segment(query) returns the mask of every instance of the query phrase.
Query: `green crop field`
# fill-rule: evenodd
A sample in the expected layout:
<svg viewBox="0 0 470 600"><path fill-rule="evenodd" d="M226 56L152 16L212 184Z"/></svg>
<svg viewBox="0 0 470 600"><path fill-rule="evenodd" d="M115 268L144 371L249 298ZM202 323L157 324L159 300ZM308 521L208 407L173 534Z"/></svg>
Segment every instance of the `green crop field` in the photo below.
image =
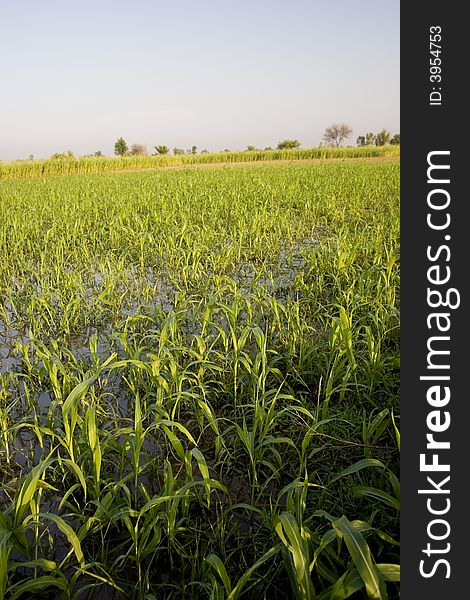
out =
<svg viewBox="0 0 470 600"><path fill-rule="evenodd" d="M259 600L395 599L399 597L399 157L381 159L196 168L96 174L49 167L53 161L2 165L0 188L0 599L52 598ZM106 171L104 159L89 160L88 168ZM150 167L150 157L135 166Z"/></svg>
<svg viewBox="0 0 470 600"><path fill-rule="evenodd" d="M5 163L0 163L0 181L21 178L34 178L53 175L78 174L86 174L128 171L197 165L208 165L222 163L240 163L266 161L325 160L331 159L374 158L399 157L400 147L392 144L385 146L337 147L320 147L278 150L232 151L182 155L123 156L119 157L83 157L79 158L67 157L52 158L47 160L22 160Z"/></svg>

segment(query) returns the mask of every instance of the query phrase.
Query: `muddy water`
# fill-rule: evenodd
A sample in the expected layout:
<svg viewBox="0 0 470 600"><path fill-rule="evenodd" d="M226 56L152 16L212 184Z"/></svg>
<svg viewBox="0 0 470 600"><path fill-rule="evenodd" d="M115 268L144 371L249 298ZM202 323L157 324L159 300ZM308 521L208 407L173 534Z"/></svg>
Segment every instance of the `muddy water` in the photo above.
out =
<svg viewBox="0 0 470 600"><path fill-rule="evenodd" d="M33 401L36 413L41 420L45 419L55 396L51 388L37 390L27 402L20 400L27 396L22 379L27 371L24 352L27 352L30 360L36 363L36 368L43 366L41 359L33 356L34 350L28 343L29 339L28 332L19 330L0 321L0 389L18 400L8 410L8 418L15 422L23 417L23 407ZM270 266L260 269L259 265L248 261L239 263L231 277L240 292L247 298L257 290L262 290L281 302L296 298L295 282L298 275L305 266L307 254L320 242L316 237L288 249L281 249L277 259L272 261ZM85 371L94 364L93 354L90 348L90 340L94 335L96 339L96 351L103 362L112 352L116 352L118 359L129 357L121 345L118 330L110 323L101 328L91 327L81 335L77 335L61 341L59 345L70 351L78 365ZM125 326L126 318L134 317L144 311L148 314L153 308L166 315L176 308L177 291L167 277L163 277L160 269L157 276L151 268L144 273L146 281L156 290L153 298L141 305L137 300L130 301L121 308L119 329ZM128 403L129 389L118 376L110 378L107 384L106 391L116 410L125 417L132 408ZM17 463L23 465L22 455L31 456L32 437L23 432L15 445ZM193 314L189 311L184 321L184 327L190 337L200 331L199 315ZM93 285L89 292L90 296L99 293L103 283L103 274L96 273L92 278ZM129 278L133 284L138 280L137 272L131 272ZM228 332L228 325L221 316L219 326ZM12 323L16 322L6 306L7 319ZM40 340L48 346L53 340Z"/></svg>

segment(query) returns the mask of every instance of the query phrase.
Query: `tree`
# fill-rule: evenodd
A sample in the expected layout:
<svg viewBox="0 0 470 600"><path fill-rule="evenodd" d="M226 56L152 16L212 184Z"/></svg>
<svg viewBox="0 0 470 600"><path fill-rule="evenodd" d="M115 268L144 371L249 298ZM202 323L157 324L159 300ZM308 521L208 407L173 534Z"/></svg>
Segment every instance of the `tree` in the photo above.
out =
<svg viewBox="0 0 470 600"><path fill-rule="evenodd" d="M369 146L370 145L374 145L375 143L375 134L371 132L367 132L365 136L365 145Z"/></svg>
<svg viewBox="0 0 470 600"><path fill-rule="evenodd" d="M159 145L154 147L157 154L161 155L168 154L169 150L169 149L167 146L163 145Z"/></svg>
<svg viewBox="0 0 470 600"><path fill-rule="evenodd" d="M347 124L343 123L339 124L336 123L326 129L323 138L326 144L338 147L342 145L343 141L351 136L352 130Z"/></svg>
<svg viewBox="0 0 470 600"><path fill-rule="evenodd" d="M130 154L136 156L144 156L148 154L146 146L141 144L133 144L130 151Z"/></svg>
<svg viewBox="0 0 470 600"><path fill-rule="evenodd" d="M55 153L49 158L54 159L73 159L75 158L74 153L70 150L65 151L67 152L59 153Z"/></svg>
<svg viewBox="0 0 470 600"><path fill-rule="evenodd" d="M277 148L278 150L289 149L295 149L300 147L300 142L297 140L290 140L286 139L281 142L279 142Z"/></svg>
<svg viewBox="0 0 470 600"><path fill-rule="evenodd" d="M375 144L378 146L382 146L387 144L390 140L390 134L387 130L383 129L382 131L375 135Z"/></svg>
<svg viewBox="0 0 470 600"><path fill-rule="evenodd" d="M400 134L398 133L396 134L394 134L390 141L390 144L395 145L400 145Z"/></svg>
<svg viewBox="0 0 470 600"><path fill-rule="evenodd" d="M365 136L358 136L356 140L357 147L358 146L365 146L366 144Z"/></svg>
<svg viewBox="0 0 470 600"><path fill-rule="evenodd" d="M175 147L174 149L173 147L173 154L176 155L183 155L184 153L184 149Z"/></svg>
<svg viewBox="0 0 470 600"><path fill-rule="evenodd" d="M247 151L256 151L256 147L252 145L248 145L247 147Z"/></svg>
<svg viewBox="0 0 470 600"><path fill-rule="evenodd" d="M197 152L197 146L193 145L191 149L191 154L196 154Z"/></svg>
<svg viewBox="0 0 470 600"><path fill-rule="evenodd" d="M126 155L128 151L128 147L126 142L123 137L120 137L116 142L114 148L114 154L118 156L122 156Z"/></svg>

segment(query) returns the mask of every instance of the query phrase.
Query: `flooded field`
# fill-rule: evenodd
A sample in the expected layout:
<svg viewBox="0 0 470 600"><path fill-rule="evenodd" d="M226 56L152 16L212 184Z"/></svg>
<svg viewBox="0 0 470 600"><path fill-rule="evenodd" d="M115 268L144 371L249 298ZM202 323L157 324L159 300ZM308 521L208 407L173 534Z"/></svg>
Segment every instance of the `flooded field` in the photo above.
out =
<svg viewBox="0 0 470 600"><path fill-rule="evenodd" d="M399 546L399 161L392 159L321 163L72 175L0 182L0 598L124 598L147 599L326 598L367 597L371 589L381 589L381 597L398 598Z"/></svg>

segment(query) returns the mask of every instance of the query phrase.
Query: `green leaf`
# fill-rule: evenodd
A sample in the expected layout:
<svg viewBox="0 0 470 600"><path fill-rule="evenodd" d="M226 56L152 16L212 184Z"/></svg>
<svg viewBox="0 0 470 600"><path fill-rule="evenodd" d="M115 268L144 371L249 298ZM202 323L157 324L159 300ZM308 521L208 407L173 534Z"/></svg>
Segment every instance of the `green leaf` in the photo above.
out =
<svg viewBox="0 0 470 600"><path fill-rule="evenodd" d="M26 477L20 489L18 496L15 501L15 528L20 525L26 510L35 493L39 486L39 481L40 477L52 461L51 459L40 463L34 467Z"/></svg>
<svg viewBox="0 0 470 600"><path fill-rule="evenodd" d="M330 595L328 596L329 600L344 600L364 587L364 583L356 568L352 565L333 585L330 589Z"/></svg>
<svg viewBox="0 0 470 600"><path fill-rule="evenodd" d="M238 581L236 585L228 596L227 600L237 600L239 597L244 587L250 578L252 574L258 567L278 553L281 547L279 544L270 549L247 570Z"/></svg>
<svg viewBox="0 0 470 600"><path fill-rule="evenodd" d="M68 412L73 405L86 393L89 387L97 378L99 374L95 374L76 385L67 397L63 405L62 409L64 413Z"/></svg>
<svg viewBox="0 0 470 600"><path fill-rule="evenodd" d="M208 508L210 505L210 479L209 472L205 458L201 452L198 448L193 448L190 453L195 457L200 471L203 478L205 490L206 490L207 502Z"/></svg>
<svg viewBox="0 0 470 600"><path fill-rule="evenodd" d="M183 446L181 442L178 438L166 425L162 425L162 428L170 441L173 447L181 461L184 462L185 456L185 451Z"/></svg>
<svg viewBox="0 0 470 600"><path fill-rule="evenodd" d="M379 570L386 581L396 581L396 582L400 581L400 565L394 564L381 563L376 565L378 570Z"/></svg>
<svg viewBox="0 0 470 600"><path fill-rule="evenodd" d="M95 406L90 406L87 411L86 416L87 434L92 456L94 474L96 485L99 486L100 480L102 457L101 448L96 423L96 410Z"/></svg>
<svg viewBox="0 0 470 600"><path fill-rule="evenodd" d="M309 541L303 528L298 526L297 522L292 514L285 511L278 516L274 516L274 521L275 531L289 552L293 567L292 575L295 575L295 583L297 586L300 594L300 598L315 598L315 593L310 574Z"/></svg>
<svg viewBox="0 0 470 600"><path fill-rule="evenodd" d="M221 579L226 591L227 595L231 594L232 589L228 575L225 567L223 563L219 557L212 552L205 560L217 573Z"/></svg>
<svg viewBox="0 0 470 600"><path fill-rule="evenodd" d="M67 538L80 565L83 567L85 563L83 553L81 547L80 541L77 535L69 524L65 522L62 518L52 513L40 513L41 517L50 521L52 521Z"/></svg>
<svg viewBox="0 0 470 600"><path fill-rule="evenodd" d="M400 432L397 427L395 422L395 418L393 412L393 410L391 416L395 432L397 443L399 451L400 451Z"/></svg>
<svg viewBox="0 0 470 600"><path fill-rule="evenodd" d="M27 593L29 598L33 594L42 591L51 586L62 590L66 590L68 585L66 580L62 577L56 577L48 575L44 575L29 580L23 583L15 585L11 590L11 595L9 596L9 600L15 600L23 595Z"/></svg>
<svg viewBox="0 0 470 600"><path fill-rule="evenodd" d="M354 486L353 489L353 494L357 497L368 497L373 499L378 500L387 505L397 510L400 510L400 501L390 495L382 490L375 488L367 486Z"/></svg>
<svg viewBox="0 0 470 600"><path fill-rule="evenodd" d="M85 478L81 469L76 463L69 459L63 458L62 462L74 472L78 479L82 487L84 492L85 500L87 495L87 487Z"/></svg>
<svg viewBox="0 0 470 600"><path fill-rule="evenodd" d="M355 566L365 585L367 594L370 600L386 600L387 596L383 577L373 562L368 544L362 535L350 522L344 515L341 518L334 521L333 525L343 537Z"/></svg>
<svg viewBox="0 0 470 600"><path fill-rule="evenodd" d="M57 562L42 558L38 558L30 561L16 562L12 561L9 566L9 570L13 570L17 568L36 568L38 567L46 571L52 571L57 569Z"/></svg>
<svg viewBox="0 0 470 600"><path fill-rule="evenodd" d="M188 440L196 446L197 444L193 437L187 429L187 428L177 421L165 420L157 420L154 424L155 427L158 427L160 425L165 425L169 427L175 427L188 438Z"/></svg>
<svg viewBox="0 0 470 600"><path fill-rule="evenodd" d="M365 468L373 467L386 468L384 464L380 461L376 459L366 458L368 459L363 459L355 463L349 467L345 469L339 474L331 480L331 484L332 483L340 478L357 472Z"/></svg>

